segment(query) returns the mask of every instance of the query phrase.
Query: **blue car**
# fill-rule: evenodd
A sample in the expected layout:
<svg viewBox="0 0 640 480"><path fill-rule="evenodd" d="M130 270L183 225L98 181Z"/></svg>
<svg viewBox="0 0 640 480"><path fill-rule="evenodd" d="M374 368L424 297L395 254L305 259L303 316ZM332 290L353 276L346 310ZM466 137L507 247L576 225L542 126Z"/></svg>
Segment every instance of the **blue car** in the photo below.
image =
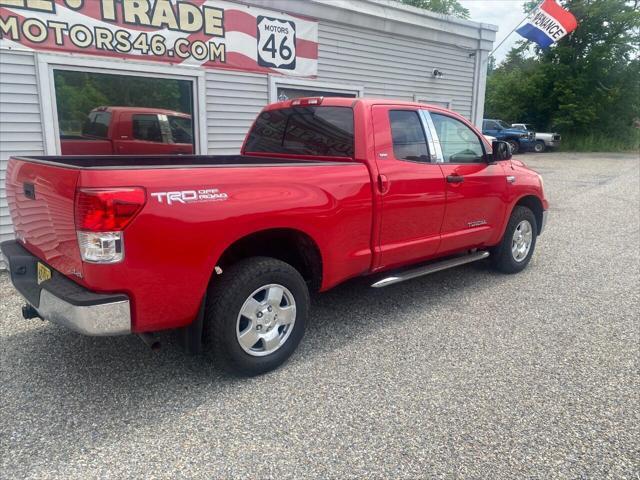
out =
<svg viewBox="0 0 640 480"><path fill-rule="evenodd" d="M488 119L483 119L482 134L492 136L499 140L506 141L511 147L513 155L519 152L525 152L533 149L535 142L535 132L522 130L514 128L502 120Z"/></svg>

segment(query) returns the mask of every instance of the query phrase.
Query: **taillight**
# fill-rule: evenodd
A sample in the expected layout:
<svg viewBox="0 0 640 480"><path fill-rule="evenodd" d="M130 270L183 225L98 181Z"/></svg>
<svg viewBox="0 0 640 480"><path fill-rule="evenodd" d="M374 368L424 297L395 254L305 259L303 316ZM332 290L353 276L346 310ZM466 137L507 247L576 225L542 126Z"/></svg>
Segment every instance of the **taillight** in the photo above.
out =
<svg viewBox="0 0 640 480"><path fill-rule="evenodd" d="M128 187L124 188L102 189L81 189L76 193L75 214L76 228L80 250L83 261L98 263L115 263L121 261L124 256L123 236L122 232L125 228L141 210L146 201L146 194L144 189L139 187Z"/></svg>
<svg viewBox="0 0 640 480"><path fill-rule="evenodd" d="M137 187L105 189L82 189L77 192L75 218L77 230L86 231L121 231L139 212L145 204L146 196L144 189Z"/></svg>

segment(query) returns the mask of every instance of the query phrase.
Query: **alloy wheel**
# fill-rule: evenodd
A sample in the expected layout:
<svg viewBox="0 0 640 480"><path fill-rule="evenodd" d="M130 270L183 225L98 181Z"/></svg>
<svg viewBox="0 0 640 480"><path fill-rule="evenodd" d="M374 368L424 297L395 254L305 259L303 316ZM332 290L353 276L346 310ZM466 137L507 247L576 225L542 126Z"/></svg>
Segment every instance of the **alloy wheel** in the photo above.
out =
<svg viewBox="0 0 640 480"><path fill-rule="evenodd" d="M288 339L293 329L296 318L296 304L292 292L280 284L269 284L256 289L245 301L237 317L236 334L239 344L246 353L253 356L266 356L278 350Z"/></svg>

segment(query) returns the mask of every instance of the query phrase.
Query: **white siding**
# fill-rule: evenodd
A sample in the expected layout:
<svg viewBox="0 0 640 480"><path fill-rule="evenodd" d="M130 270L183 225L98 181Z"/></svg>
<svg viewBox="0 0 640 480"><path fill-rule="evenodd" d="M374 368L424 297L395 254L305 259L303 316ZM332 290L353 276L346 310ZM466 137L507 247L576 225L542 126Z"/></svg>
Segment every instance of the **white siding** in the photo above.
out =
<svg viewBox="0 0 640 480"><path fill-rule="evenodd" d="M40 155L44 154L43 130L41 120L34 53L25 52L13 52L5 50L0 50L0 242L14 237L6 199L5 185L6 169L8 158L13 155Z"/></svg>
<svg viewBox="0 0 640 480"><path fill-rule="evenodd" d="M206 73L206 101L208 144L208 154L233 154L238 153L247 132L256 116L263 106L268 103L268 84L266 75L212 70Z"/></svg>
<svg viewBox="0 0 640 480"><path fill-rule="evenodd" d="M365 96L382 97L413 101L415 95L440 101L449 100L453 102L453 109L467 117L471 116L473 96L474 69L475 59L469 56L473 51L442 44L433 43L413 38L396 36L381 32L323 22L319 23L319 49L318 80L334 83L341 83L365 86ZM443 76L436 79L431 75L434 67L443 72Z"/></svg>

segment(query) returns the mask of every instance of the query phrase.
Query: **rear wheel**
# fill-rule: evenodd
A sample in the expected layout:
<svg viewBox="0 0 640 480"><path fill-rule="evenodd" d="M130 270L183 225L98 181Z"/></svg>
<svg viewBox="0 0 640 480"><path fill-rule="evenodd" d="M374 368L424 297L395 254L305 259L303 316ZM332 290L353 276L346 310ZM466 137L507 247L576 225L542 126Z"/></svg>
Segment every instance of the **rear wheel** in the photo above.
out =
<svg viewBox="0 0 640 480"><path fill-rule="evenodd" d="M209 289L205 314L204 338L207 351L213 356L214 362L226 370L241 375L253 376L275 369L287 360L295 350L304 334L309 308L309 295L306 283L298 271L288 264L276 259L265 257L253 257L239 262L226 269L222 276L214 278Z"/></svg>
<svg viewBox="0 0 640 480"><path fill-rule="evenodd" d="M507 142L510 146L512 154L517 154L519 151L520 147L518 141L517 141L513 139L508 139L510 140L506 140Z"/></svg>
<svg viewBox="0 0 640 480"><path fill-rule="evenodd" d="M537 153L541 153L545 151L546 150L546 146L544 142L539 140L534 144L534 151Z"/></svg>
<svg viewBox="0 0 640 480"><path fill-rule="evenodd" d="M535 248L537 236L537 225L535 216L529 208L521 206L516 206L513 211L501 242L498 246L492 249L490 258L493 265L496 269L505 273L516 273L521 271L528 265Z"/></svg>

